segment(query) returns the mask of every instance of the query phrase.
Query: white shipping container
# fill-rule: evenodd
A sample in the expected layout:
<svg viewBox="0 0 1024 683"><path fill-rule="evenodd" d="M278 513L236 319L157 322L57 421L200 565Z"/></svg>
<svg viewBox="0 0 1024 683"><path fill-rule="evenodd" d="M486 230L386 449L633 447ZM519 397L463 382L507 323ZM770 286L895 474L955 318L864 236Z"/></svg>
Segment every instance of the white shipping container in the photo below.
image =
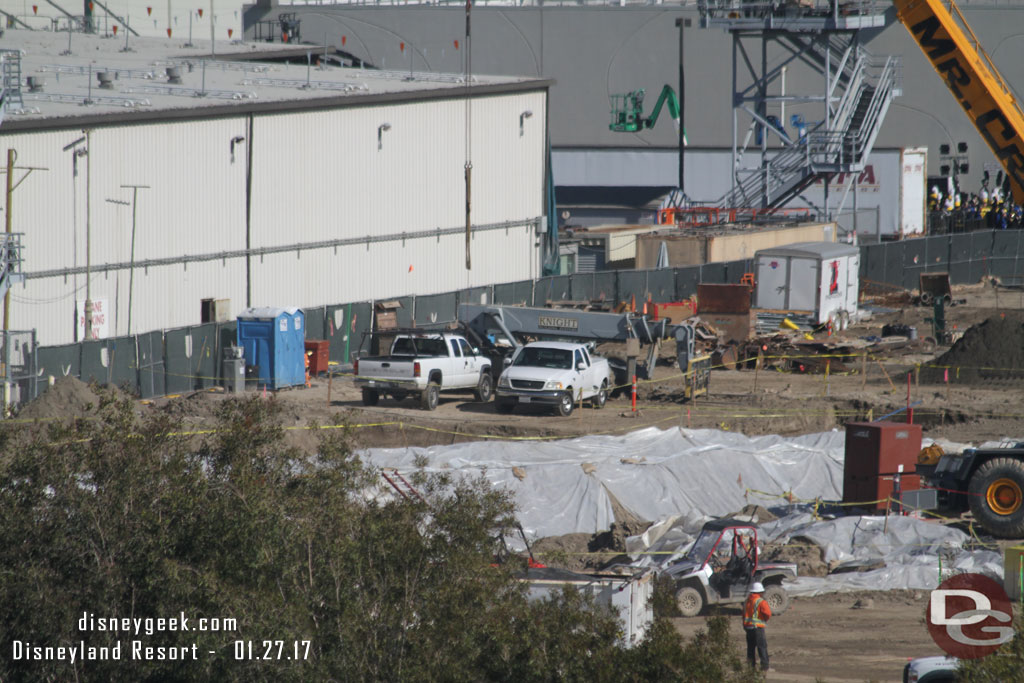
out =
<svg viewBox="0 0 1024 683"><path fill-rule="evenodd" d="M923 235L925 231L926 219L925 221L927 186L927 147L917 147L915 148L904 148L901 152L900 213L900 232L904 238L911 235Z"/></svg>
<svg viewBox="0 0 1024 683"><path fill-rule="evenodd" d="M755 256L756 289L755 308L807 314L817 323L847 321L856 318L858 309L859 275L859 249L853 245L825 242L806 242L758 251Z"/></svg>

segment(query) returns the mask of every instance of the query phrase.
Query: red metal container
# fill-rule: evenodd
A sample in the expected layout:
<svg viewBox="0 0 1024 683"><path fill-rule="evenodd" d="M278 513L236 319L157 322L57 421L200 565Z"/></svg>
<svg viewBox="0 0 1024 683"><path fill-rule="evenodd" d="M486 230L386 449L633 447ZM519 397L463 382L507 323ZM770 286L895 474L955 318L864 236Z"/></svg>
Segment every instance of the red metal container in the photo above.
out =
<svg viewBox="0 0 1024 683"><path fill-rule="evenodd" d="M862 502L887 497L892 491L892 482L882 477L890 477L898 472L899 466L903 465L902 489L919 488L919 479L912 476L916 468L917 457L921 449L922 429L920 425L888 422L871 422L867 423L849 423L846 428L843 502Z"/></svg>
<svg viewBox="0 0 1024 683"><path fill-rule="evenodd" d="M305 340L305 350L308 355L311 350L309 369L310 375L314 377L322 373L327 373L329 369L329 358L330 342L325 340Z"/></svg>
<svg viewBox="0 0 1024 683"><path fill-rule="evenodd" d="M887 506L887 499L891 497L896 498L893 494L894 484L894 475L882 475L873 477L852 477L848 479L844 478L844 503L863 503L863 507L876 510L884 510ZM900 476L900 491L916 490L921 488L920 476L913 474L904 474Z"/></svg>

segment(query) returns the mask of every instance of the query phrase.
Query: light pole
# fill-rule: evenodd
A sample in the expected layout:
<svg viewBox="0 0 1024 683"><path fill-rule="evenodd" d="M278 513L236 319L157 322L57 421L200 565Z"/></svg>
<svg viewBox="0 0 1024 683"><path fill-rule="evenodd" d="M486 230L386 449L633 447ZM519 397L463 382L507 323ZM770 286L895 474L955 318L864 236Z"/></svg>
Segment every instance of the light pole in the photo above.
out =
<svg viewBox="0 0 1024 683"><path fill-rule="evenodd" d="M63 147L63 151L71 152L73 165L72 196L73 242L77 254L77 214L76 210L77 204L77 195L78 159L83 156L88 156L88 131L87 134L75 140ZM87 332L91 332L91 311L85 309L85 324ZM76 276L74 290L77 298L77 276ZM77 310L75 328L77 338ZM79 147L82 143L86 143L84 147ZM87 280L87 292L88 290L88 278Z"/></svg>
<svg viewBox="0 0 1024 683"><path fill-rule="evenodd" d="M146 185L124 184L119 187L126 189L132 189L132 200L130 204L132 211L132 225L130 245L129 295L128 308L127 335L131 336L131 331L133 304L133 288L136 234L137 216L137 193L139 189L152 189ZM108 199L105 201L120 205L128 206L130 203L120 200Z"/></svg>
<svg viewBox="0 0 1024 683"><path fill-rule="evenodd" d="M85 129L86 143L86 298L84 306L85 310L84 335L86 340L92 340L92 312L91 289L91 152L91 129Z"/></svg>
<svg viewBox="0 0 1024 683"><path fill-rule="evenodd" d="M123 188L130 188L133 190L132 195L132 231L131 236L130 259L129 301L128 312L127 333L130 337L131 329L133 294L134 264L135 258L136 228L137 202L137 193L139 189L150 189L150 186L125 184L120 186Z"/></svg>
<svg viewBox="0 0 1024 683"><path fill-rule="evenodd" d="M679 139L678 184L680 195L680 202L684 202L685 194L685 169L684 165L686 140L685 125L685 82L684 59L684 28L691 25L691 19L679 17L675 20L675 24L679 29L679 76L678 91L680 124L679 129Z"/></svg>

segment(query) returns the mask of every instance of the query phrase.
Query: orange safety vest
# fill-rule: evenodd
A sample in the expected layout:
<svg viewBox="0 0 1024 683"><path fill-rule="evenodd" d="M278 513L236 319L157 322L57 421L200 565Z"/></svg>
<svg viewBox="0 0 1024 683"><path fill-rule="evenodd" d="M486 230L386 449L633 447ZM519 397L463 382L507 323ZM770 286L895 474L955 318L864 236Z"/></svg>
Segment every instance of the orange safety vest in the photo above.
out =
<svg viewBox="0 0 1024 683"><path fill-rule="evenodd" d="M744 608L743 617L743 628L765 628L766 622L771 617L771 611L769 606L763 598L755 594L751 594L748 598Z"/></svg>

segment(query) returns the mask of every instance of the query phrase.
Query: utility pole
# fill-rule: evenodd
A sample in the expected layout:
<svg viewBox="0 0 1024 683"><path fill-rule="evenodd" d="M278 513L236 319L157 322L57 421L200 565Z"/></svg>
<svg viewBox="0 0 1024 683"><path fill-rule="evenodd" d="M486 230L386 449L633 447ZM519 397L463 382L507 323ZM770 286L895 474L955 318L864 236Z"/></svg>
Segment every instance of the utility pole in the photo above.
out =
<svg viewBox="0 0 1024 683"><path fill-rule="evenodd" d="M91 129L85 129L86 141L86 260L86 298L84 306L84 336L86 340L92 340L92 312L91 289L91 157Z"/></svg>
<svg viewBox="0 0 1024 683"><path fill-rule="evenodd" d="M7 156L6 199L5 231L7 236L7 244L10 244L12 229L12 201L14 185L13 184L13 175L16 152L13 148L9 148ZM8 287L4 297L3 324L3 330L5 334L5 343L6 341L6 333L9 329L10 288Z"/></svg>
<svg viewBox="0 0 1024 683"><path fill-rule="evenodd" d="M7 156L6 179L5 229L6 241L3 248L8 271L5 275L7 286L4 296L3 323L4 343L6 344L10 320L10 288L14 281L15 271L19 268L20 260L20 249L12 249L13 208L12 203L14 191L33 170L49 170L41 167L14 167L17 156L16 149L9 148ZM24 170L25 174L15 183L13 177L14 170Z"/></svg>

